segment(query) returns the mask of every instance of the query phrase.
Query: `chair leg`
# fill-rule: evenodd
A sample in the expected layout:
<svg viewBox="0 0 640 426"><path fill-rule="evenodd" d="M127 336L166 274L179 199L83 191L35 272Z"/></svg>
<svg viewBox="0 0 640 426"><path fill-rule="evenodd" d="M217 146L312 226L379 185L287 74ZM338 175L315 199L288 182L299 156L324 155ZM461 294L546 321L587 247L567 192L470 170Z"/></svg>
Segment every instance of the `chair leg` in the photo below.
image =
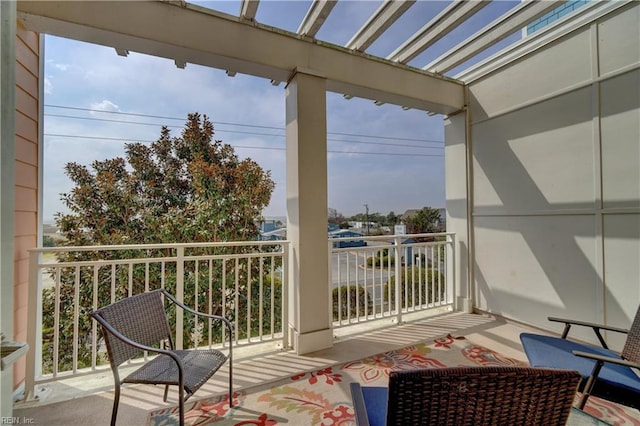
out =
<svg viewBox="0 0 640 426"><path fill-rule="evenodd" d="M164 395L163 400L165 402L167 402L168 394L169 385L165 385Z"/></svg>
<svg viewBox="0 0 640 426"><path fill-rule="evenodd" d="M233 408L233 396L232 377L232 367L230 362L229 369L229 407L232 408Z"/></svg>
<svg viewBox="0 0 640 426"><path fill-rule="evenodd" d="M115 389L114 400L113 404L111 422L111 426L115 426L116 425L116 421L118 409L119 400L120 396L120 383L116 381L115 385Z"/></svg>
<svg viewBox="0 0 640 426"><path fill-rule="evenodd" d="M184 388L181 384L180 386L179 393L179 401L180 399L179 406L179 418L180 426L184 426L184 402L185 404L184 395Z"/></svg>
<svg viewBox="0 0 640 426"><path fill-rule="evenodd" d="M591 394L593 388L600 371L605 362L601 361L596 361L596 363L589 378L588 379L583 389L583 394L578 406L579 409L583 409L586 404L587 400Z"/></svg>

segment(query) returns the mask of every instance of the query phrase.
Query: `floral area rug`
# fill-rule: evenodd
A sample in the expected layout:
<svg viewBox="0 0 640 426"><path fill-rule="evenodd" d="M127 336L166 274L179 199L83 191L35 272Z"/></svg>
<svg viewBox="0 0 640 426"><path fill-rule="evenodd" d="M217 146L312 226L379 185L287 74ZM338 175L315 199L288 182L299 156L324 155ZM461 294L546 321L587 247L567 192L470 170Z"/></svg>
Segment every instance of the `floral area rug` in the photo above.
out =
<svg viewBox="0 0 640 426"><path fill-rule="evenodd" d="M364 385L383 386L388 385L388 374L390 370L402 370L424 368L440 368L450 366L484 366L493 365L522 366L527 365L473 343L462 337L449 336L434 341L431 345L421 344L383 353L363 359L293 376L268 385L244 389L234 394L234 408L230 410L227 395L211 397L188 403L185 409L185 423L189 425L250 425L269 426L285 424L290 425L330 425L349 426L356 425L349 387L349 383L357 381ZM639 412L592 396L584 410L590 414L610 424L640 426ZM159 426L178 425L178 406L151 412L147 426Z"/></svg>

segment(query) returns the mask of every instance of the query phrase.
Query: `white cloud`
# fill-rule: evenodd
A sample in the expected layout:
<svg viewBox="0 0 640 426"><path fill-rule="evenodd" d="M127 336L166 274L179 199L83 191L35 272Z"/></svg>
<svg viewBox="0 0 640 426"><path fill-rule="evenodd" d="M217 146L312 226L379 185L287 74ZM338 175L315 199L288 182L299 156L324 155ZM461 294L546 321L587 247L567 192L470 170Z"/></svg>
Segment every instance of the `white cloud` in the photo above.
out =
<svg viewBox="0 0 640 426"><path fill-rule="evenodd" d="M120 107L114 103L108 100L103 100L103 101L91 104L90 107L92 110L96 110L114 112L121 112ZM97 113L94 111L91 111L92 116L93 115Z"/></svg>
<svg viewBox="0 0 640 426"><path fill-rule="evenodd" d="M45 76L44 81L44 93L47 94L51 94L53 89L52 83L50 78Z"/></svg>

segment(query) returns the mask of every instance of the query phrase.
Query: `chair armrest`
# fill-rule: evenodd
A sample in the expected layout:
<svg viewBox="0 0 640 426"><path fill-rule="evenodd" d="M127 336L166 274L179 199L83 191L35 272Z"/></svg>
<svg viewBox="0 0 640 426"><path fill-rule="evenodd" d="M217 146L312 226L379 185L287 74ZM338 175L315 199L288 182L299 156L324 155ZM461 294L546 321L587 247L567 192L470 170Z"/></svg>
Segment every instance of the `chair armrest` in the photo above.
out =
<svg viewBox="0 0 640 426"><path fill-rule="evenodd" d="M233 336L233 323L226 318L219 315L209 314L197 311L185 305L181 302L176 299L173 295L164 289L161 289L162 293L168 298L175 304L184 310L198 316L219 320L226 324L231 336Z"/></svg>
<svg viewBox="0 0 640 426"><path fill-rule="evenodd" d="M599 361L612 363L625 366L632 368L640 368L640 363L637 363L630 361L624 359L618 358L609 357L597 354L584 352L580 351L571 351L574 355Z"/></svg>
<svg viewBox="0 0 640 426"><path fill-rule="evenodd" d="M565 324L565 326L561 338L566 339L572 324L575 325L587 327L592 328L603 348L609 349L605 341L600 332L600 330L604 330L626 334L628 334L630 330L617 327L614 327L601 324L591 323L582 321L552 317L548 317L548 320L554 322L560 322Z"/></svg>
<svg viewBox="0 0 640 426"><path fill-rule="evenodd" d="M561 322L566 324L570 324L594 328L602 329L604 330L617 332L627 334L628 334L630 330L617 327L609 326L601 324L591 323L582 321L552 317L548 317L548 321Z"/></svg>

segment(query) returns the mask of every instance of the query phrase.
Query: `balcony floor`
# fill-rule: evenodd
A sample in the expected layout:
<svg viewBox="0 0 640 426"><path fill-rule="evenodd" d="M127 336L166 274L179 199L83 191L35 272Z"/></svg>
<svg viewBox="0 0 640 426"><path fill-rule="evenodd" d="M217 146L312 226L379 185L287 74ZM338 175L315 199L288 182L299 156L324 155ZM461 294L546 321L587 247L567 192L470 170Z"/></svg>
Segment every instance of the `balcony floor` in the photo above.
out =
<svg viewBox="0 0 640 426"><path fill-rule="evenodd" d="M451 334L465 337L477 344L482 345L510 357L526 361L519 339L519 334L532 329L495 317L486 315L455 313L446 313L426 318L413 319L407 316L404 324L362 331L358 334L342 335L350 329L336 329L336 341L333 348L299 356L289 351L273 351L273 343L267 351L255 347L234 351L234 388L239 389L277 380L304 371L316 370L332 364L354 360L420 342L429 342L436 338ZM113 398L111 370L100 373L56 382L38 386L41 396L39 401L15 403L14 416L33 420L33 424L62 425L104 425L110 417ZM142 425L146 423L149 411L177 404L177 391L170 391L167 403L162 402L163 386L132 385L123 387L117 424L126 425ZM219 372L193 396L193 400L215 393L224 393L228 375L226 369Z"/></svg>

